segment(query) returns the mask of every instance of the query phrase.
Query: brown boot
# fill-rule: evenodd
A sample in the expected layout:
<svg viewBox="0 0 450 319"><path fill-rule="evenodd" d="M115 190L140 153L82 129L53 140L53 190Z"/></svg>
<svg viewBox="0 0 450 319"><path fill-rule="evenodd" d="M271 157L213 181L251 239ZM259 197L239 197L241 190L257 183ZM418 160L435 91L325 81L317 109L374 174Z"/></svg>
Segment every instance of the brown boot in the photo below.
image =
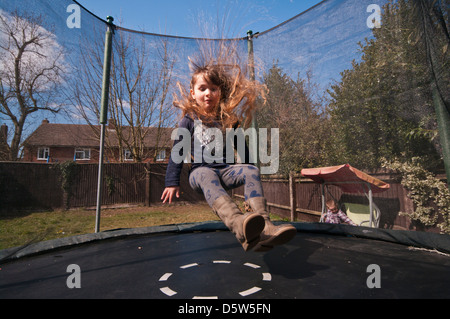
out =
<svg viewBox="0 0 450 319"><path fill-rule="evenodd" d="M249 213L243 214L238 207L229 196L225 195L220 197L213 203L212 207L214 211L229 229L233 232L245 251L250 250L256 246L260 239L260 235L265 226L264 218L260 215L256 213Z"/></svg>
<svg viewBox="0 0 450 319"><path fill-rule="evenodd" d="M254 251L267 251L271 249L275 246L284 244L288 242L295 237L297 231L295 227L289 224L285 224L276 226L270 221L269 213L267 212L266 205L266 201L264 197L253 197L255 198L250 198L247 202L254 212L258 213L264 218L265 222L265 226L260 236L260 241L255 247Z"/></svg>

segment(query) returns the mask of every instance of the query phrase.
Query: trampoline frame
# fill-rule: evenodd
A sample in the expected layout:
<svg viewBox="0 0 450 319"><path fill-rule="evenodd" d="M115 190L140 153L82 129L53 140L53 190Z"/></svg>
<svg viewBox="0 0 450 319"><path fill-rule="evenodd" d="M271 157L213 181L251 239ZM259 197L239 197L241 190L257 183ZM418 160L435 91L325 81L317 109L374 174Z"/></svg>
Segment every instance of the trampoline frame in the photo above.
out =
<svg viewBox="0 0 450 319"><path fill-rule="evenodd" d="M142 236L154 234L175 233L181 234L186 233L203 232L230 231L221 221L208 221L203 222L176 224L135 228L117 229L44 241L0 250L0 262L4 263L16 260L21 258L40 254L55 250L67 248L73 246L93 243L98 241L125 238L135 236ZM362 226L356 227L350 225L340 224L289 222L292 225L300 232L335 235L336 236L348 236L383 241L437 251L446 254L450 254L450 235L416 231L382 229ZM287 222L274 221L274 225L280 225Z"/></svg>

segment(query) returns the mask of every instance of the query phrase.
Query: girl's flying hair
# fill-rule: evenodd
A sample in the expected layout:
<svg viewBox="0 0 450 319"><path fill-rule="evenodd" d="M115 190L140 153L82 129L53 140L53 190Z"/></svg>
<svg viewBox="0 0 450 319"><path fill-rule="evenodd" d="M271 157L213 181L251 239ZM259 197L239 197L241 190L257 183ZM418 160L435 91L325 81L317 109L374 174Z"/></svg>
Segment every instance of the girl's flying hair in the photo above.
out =
<svg viewBox="0 0 450 319"><path fill-rule="evenodd" d="M204 62L195 62L190 58L190 64L192 72L190 87L192 91L199 76L203 76L206 81L219 87L221 94L219 103L213 115L206 113L203 109L199 107L189 92L179 83L177 84L180 92L180 96L174 96L174 105L182 110L182 116L189 114L194 115L203 121L221 121L223 128L230 128L242 123L244 127L248 127L252 120L253 114L257 105L265 103L265 87L256 81L247 78L241 69L238 63L226 63L230 58L229 54L226 58L212 59L202 59ZM220 55L223 57L227 55Z"/></svg>

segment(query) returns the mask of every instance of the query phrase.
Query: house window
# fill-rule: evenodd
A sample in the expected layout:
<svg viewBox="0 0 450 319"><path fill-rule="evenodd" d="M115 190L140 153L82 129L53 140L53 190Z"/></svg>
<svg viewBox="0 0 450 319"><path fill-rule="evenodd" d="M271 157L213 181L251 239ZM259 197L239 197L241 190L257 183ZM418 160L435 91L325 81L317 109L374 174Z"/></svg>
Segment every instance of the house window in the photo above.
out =
<svg viewBox="0 0 450 319"><path fill-rule="evenodd" d="M131 151L127 149L125 149L124 152L124 160L127 161L132 161L133 159L133 155Z"/></svg>
<svg viewBox="0 0 450 319"><path fill-rule="evenodd" d="M157 161L164 161L166 157L166 151L167 150L163 149L159 151L156 158Z"/></svg>
<svg viewBox="0 0 450 319"><path fill-rule="evenodd" d="M38 148L38 152L37 159L40 160L47 160L49 156L49 148L47 147L41 147L43 148Z"/></svg>
<svg viewBox="0 0 450 319"><path fill-rule="evenodd" d="M80 149L75 149L75 153L74 160L90 160L91 150L89 149L82 149L78 148Z"/></svg>

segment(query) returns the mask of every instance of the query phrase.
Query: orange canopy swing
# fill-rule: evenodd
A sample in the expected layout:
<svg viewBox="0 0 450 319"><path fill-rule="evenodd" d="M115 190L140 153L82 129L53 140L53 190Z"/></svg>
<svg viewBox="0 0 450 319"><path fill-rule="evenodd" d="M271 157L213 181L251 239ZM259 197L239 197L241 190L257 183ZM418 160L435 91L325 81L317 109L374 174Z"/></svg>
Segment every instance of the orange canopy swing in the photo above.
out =
<svg viewBox="0 0 450 319"><path fill-rule="evenodd" d="M324 167L305 169L301 169L301 174L305 177L312 179L313 181L322 185L322 206L321 223L322 221L326 210L325 205L325 188L329 185L334 185L340 187L344 193L364 193L369 200L369 210L370 214L369 227L378 227L379 218L374 220L373 208L376 206L373 202L372 193L379 193L389 189L390 185L355 168L347 164L337 166Z"/></svg>

